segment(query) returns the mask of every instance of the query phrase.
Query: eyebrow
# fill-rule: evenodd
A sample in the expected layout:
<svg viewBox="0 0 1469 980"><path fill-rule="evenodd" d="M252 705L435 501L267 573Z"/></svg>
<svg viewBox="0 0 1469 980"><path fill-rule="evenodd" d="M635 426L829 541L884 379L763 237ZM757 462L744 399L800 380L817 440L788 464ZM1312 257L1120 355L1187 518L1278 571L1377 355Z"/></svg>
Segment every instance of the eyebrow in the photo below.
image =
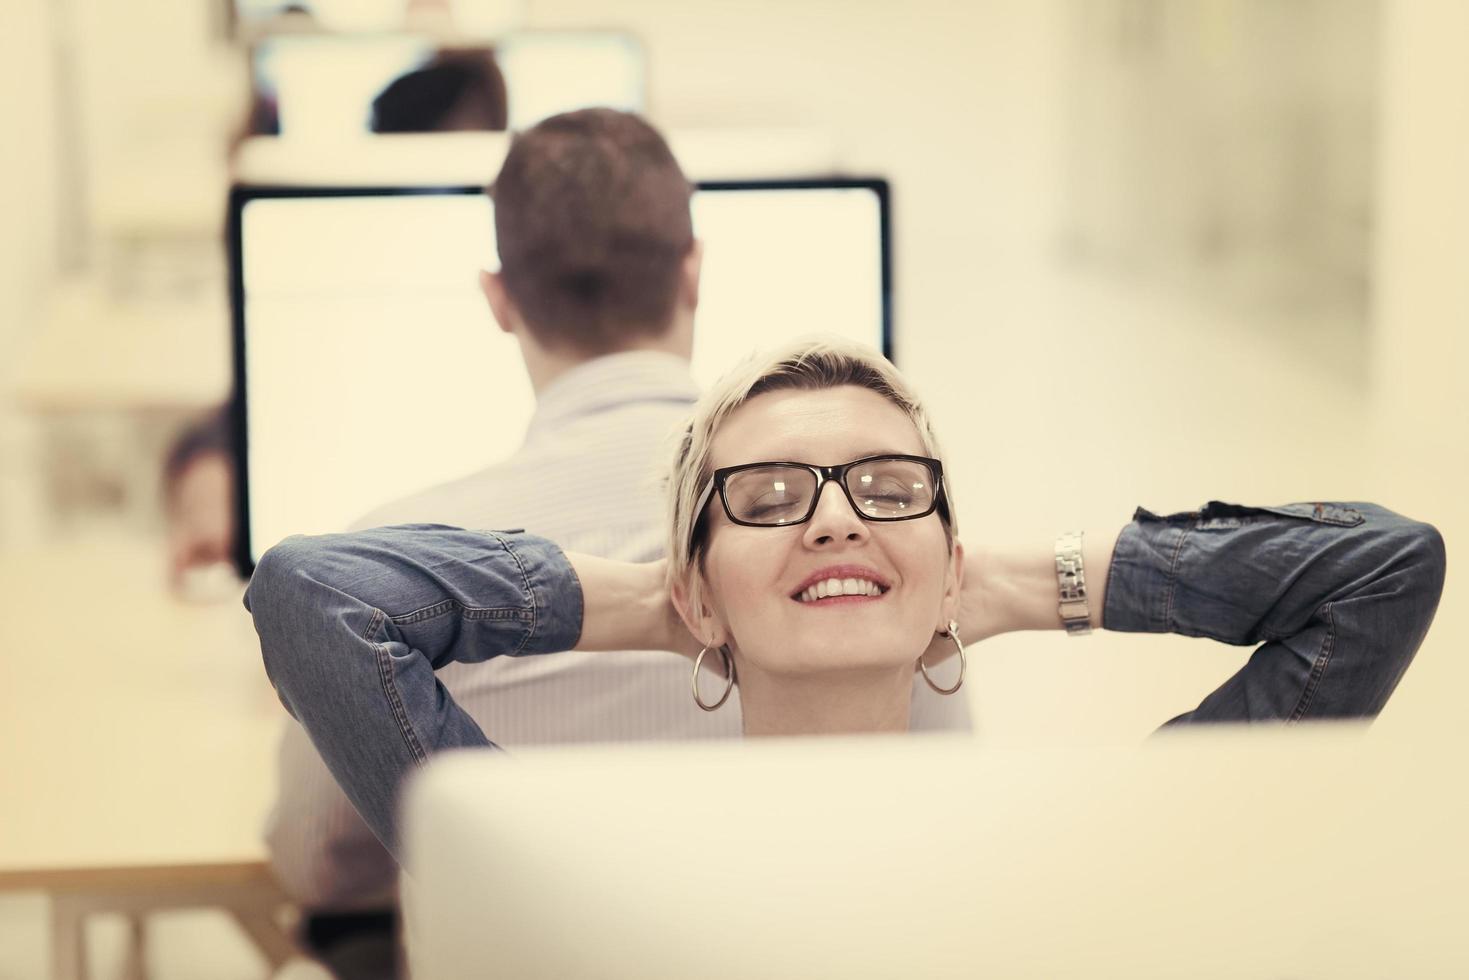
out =
<svg viewBox="0 0 1469 980"><path fill-rule="evenodd" d="M868 448L832 465L858 460L875 456L896 455L923 455L922 450L915 452L890 448ZM794 453L779 457L771 457L763 459L752 459L742 463L726 464L732 466L769 462L794 462L806 465L829 465L810 463L802 459L794 458Z"/></svg>

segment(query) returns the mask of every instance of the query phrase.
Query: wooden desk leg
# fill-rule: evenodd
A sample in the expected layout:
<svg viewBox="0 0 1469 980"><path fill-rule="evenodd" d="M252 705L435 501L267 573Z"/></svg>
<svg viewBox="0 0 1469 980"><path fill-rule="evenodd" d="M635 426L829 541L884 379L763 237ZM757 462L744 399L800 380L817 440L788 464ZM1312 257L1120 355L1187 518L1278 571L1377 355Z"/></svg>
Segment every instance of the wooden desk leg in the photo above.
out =
<svg viewBox="0 0 1469 980"><path fill-rule="evenodd" d="M51 974L54 980L86 980L85 916L83 907L70 900L69 896L53 895L51 899L51 940L52 962Z"/></svg>
<svg viewBox="0 0 1469 980"><path fill-rule="evenodd" d="M291 931L276 918L290 903L262 864L258 869L247 865L242 876L240 869L230 865L215 881L196 874L194 880L168 881L156 874L131 882L126 873L113 875L110 881L100 874L94 888L73 881L51 892L51 927L52 975L55 980L85 980L87 973L85 923L91 913L121 913L128 925L129 946L123 968L125 980L142 980L147 974L146 919L150 912L175 908L221 908L227 910L274 970L301 954Z"/></svg>
<svg viewBox="0 0 1469 980"><path fill-rule="evenodd" d="M253 941L268 961L272 971L277 970L292 958L301 955L298 947L273 919L268 911L231 907L230 911L240 926Z"/></svg>
<svg viewBox="0 0 1469 980"><path fill-rule="evenodd" d="M129 933L129 946L122 973L124 980L146 980L147 975L146 960L146 917L144 913L137 912L125 915Z"/></svg>

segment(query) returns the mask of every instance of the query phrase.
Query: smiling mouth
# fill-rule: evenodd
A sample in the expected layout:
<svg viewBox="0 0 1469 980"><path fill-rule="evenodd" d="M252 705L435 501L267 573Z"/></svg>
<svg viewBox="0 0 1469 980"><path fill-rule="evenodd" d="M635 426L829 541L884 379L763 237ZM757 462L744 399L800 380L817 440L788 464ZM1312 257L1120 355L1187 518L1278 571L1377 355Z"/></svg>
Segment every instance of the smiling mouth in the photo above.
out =
<svg viewBox="0 0 1469 980"><path fill-rule="evenodd" d="M866 601L876 599L886 594L889 589L869 580L856 578L834 578L821 581L792 596L797 603L821 605Z"/></svg>

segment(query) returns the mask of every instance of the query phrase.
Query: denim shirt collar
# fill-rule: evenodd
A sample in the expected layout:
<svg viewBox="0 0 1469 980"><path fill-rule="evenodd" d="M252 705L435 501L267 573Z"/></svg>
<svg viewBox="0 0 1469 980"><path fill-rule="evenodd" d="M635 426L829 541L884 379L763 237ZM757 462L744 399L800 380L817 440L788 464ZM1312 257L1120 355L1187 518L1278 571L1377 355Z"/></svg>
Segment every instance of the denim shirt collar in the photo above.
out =
<svg viewBox="0 0 1469 980"><path fill-rule="evenodd" d="M602 356L573 367L551 382L540 394L527 433L527 443L554 432L575 421L608 409L634 403L669 402L692 407L699 393L690 373L689 361L676 355L654 351L631 351Z"/></svg>

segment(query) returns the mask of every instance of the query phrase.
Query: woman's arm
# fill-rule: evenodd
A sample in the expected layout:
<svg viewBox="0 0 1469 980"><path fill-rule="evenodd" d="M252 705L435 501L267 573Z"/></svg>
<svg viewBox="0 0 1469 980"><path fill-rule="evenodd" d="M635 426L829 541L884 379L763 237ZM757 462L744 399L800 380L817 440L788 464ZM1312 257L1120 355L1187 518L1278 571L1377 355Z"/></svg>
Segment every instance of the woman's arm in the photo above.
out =
<svg viewBox="0 0 1469 980"><path fill-rule="evenodd" d="M582 630L574 649L587 651L648 650L668 650L693 658L701 647L680 619L669 597L666 581L666 560L643 563L629 563L575 553L566 553L582 588L584 606Z"/></svg>
<svg viewBox="0 0 1469 980"><path fill-rule="evenodd" d="M997 549L967 548L959 623L961 640L967 644L1014 631L1061 629L1054 543L1048 540L1031 547L1013 547ZM1092 628L1101 628L1109 571L1118 529L1086 532L1083 537L1083 562ZM930 648L934 654L941 652L939 643Z"/></svg>
<svg viewBox="0 0 1469 980"><path fill-rule="evenodd" d="M416 525L285 540L262 556L244 598L259 634L265 667L285 707L299 720L349 798L389 850L396 854L395 807L401 781L433 752L447 748L492 744L438 682L433 670L450 662L553 652L572 648L583 632L583 598L574 568L552 542L522 533L499 534L428 525ZM605 611L591 624L604 631L615 618ZM608 579L605 569L593 571L600 585Z"/></svg>
<svg viewBox="0 0 1469 980"><path fill-rule="evenodd" d="M1261 644L1247 664L1194 710L1173 721L1239 721L1371 716L1380 711L1420 645L1436 610L1444 579L1444 541L1435 529L1372 504L1295 504L1274 508L1243 507L1215 502L1200 510L1162 517L1140 509L1119 534L1087 534L1084 554L1093 625L1129 632L1172 632L1235 644ZM978 640L1012 630L1059 628L1054 560L1049 548L1026 552L970 553L961 608L961 638Z"/></svg>

